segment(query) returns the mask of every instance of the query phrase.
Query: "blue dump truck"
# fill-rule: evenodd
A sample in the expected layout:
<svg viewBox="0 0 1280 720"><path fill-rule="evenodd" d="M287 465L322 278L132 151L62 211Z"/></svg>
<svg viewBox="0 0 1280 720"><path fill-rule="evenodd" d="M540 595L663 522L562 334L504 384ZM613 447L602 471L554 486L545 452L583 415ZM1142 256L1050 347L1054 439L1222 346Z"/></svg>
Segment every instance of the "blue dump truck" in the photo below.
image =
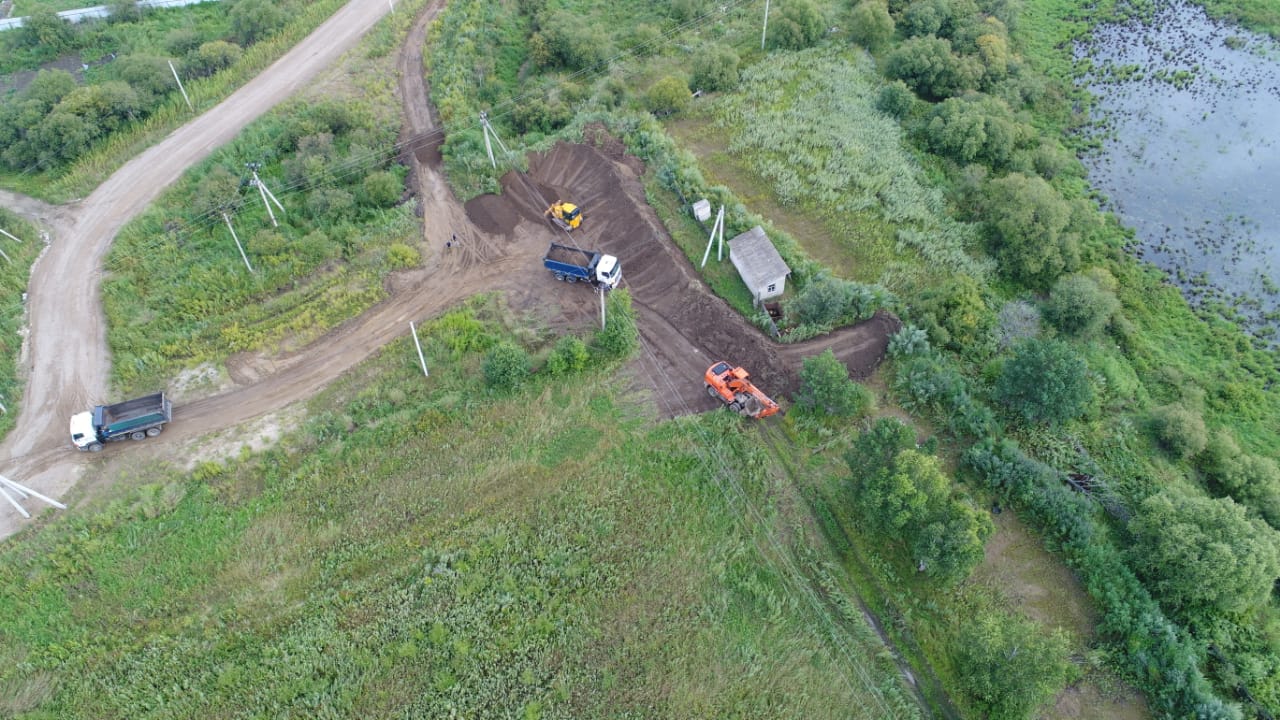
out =
<svg viewBox="0 0 1280 720"><path fill-rule="evenodd" d="M544 266L553 273L557 280L568 282L585 282L599 288L614 289L622 278L620 262L614 256L563 245L552 243L544 259Z"/></svg>
<svg viewBox="0 0 1280 720"><path fill-rule="evenodd" d="M143 440L160 434L164 425L170 421L172 416L171 402L161 392L116 404L95 406L92 410L75 414L70 421L71 442L81 451L97 452L103 450L103 443L126 439Z"/></svg>

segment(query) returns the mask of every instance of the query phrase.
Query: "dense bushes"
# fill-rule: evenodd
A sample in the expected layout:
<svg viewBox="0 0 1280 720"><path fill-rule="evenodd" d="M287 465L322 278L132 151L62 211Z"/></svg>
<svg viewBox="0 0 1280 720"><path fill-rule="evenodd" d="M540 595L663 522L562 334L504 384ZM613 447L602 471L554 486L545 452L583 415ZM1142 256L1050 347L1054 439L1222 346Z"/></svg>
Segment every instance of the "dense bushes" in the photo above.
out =
<svg viewBox="0 0 1280 720"><path fill-rule="evenodd" d="M1205 449L1208 439L1207 431L1201 415L1195 410L1179 402L1152 409L1150 417L1152 428L1157 439L1163 447L1176 457L1183 459L1188 459Z"/></svg>
<svg viewBox="0 0 1280 720"><path fill-rule="evenodd" d="M1148 582L1163 606L1185 618L1212 618L1222 613L1243 614L1266 603L1280 571L1280 536L1262 521L1248 518L1243 507L1226 498L1214 499L1174 492L1163 492L1147 497L1129 528L1136 538L1130 557L1131 566Z"/></svg>
<svg viewBox="0 0 1280 720"><path fill-rule="evenodd" d="M969 357L981 357L990 346L994 318L986 303L983 286L969 275L955 275L941 284L926 288L920 292L910 311L911 318L928 333L933 345L947 348Z"/></svg>
<svg viewBox="0 0 1280 720"><path fill-rule="evenodd" d="M1273 459L1243 452L1229 431L1221 430L1213 434L1204 450L1196 459L1196 464L1212 491L1219 495L1226 495L1256 511L1264 520L1274 528L1280 529L1280 468Z"/></svg>
<svg viewBox="0 0 1280 720"><path fill-rule="evenodd" d="M890 78L903 81L918 94L930 99L941 99L960 94L965 91L975 89L981 76L981 67L976 61L959 57L953 54L951 43L943 38L928 36L908 39L888 55L885 62L885 72Z"/></svg>
<svg viewBox="0 0 1280 720"><path fill-rule="evenodd" d="M855 42L872 51L878 51L892 38L895 30L895 23L883 0L863 0L854 9L851 21L850 35Z"/></svg>
<svg viewBox="0 0 1280 720"><path fill-rule="evenodd" d="M1006 176L992 180L986 185L983 204L993 252L1005 274L1032 287L1047 286L1063 273L1077 268L1080 263L1079 236L1071 230L1072 206L1041 177L1012 173Z"/></svg>
<svg viewBox="0 0 1280 720"><path fill-rule="evenodd" d="M1130 672L1146 691L1152 704L1158 711L1181 717L1193 716L1207 720L1241 720L1239 708L1225 704L1215 696L1199 668L1203 651L1175 624L1168 619L1126 563L1120 550L1107 539L1105 530L1093 521L1091 502L1067 488L1061 473L1026 456L1015 443L985 441L965 452L964 463L969 472L1001 492L1024 511L1052 539L1061 543L1069 562L1081 573L1085 586L1103 614L1099 629L1124 649Z"/></svg>
<svg viewBox="0 0 1280 720"><path fill-rule="evenodd" d="M1062 277L1053 286L1045 311L1045 318L1061 332L1069 336L1081 338L1093 338L1104 328L1120 305L1113 292L1100 284L1097 275L1076 274Z"/></svg>
<svg viewBox="0 0 1280 720"><path fill-rule="evenodd" d="M960 686L975 702L985 717L994 720L1021 720L1029 717L1065 684L1071 668L1068 658L1069 647L1067 638L1061 630L1045 636L1034 623L1018 616L986 612L977 614L965 626L954 651L957 679Z"/></svg>
<svg viewBox="0 0 1280 720"><path fill-rule="evenodd" d="M531 361L527 351L510 341L502 341L490 348L483 358L482 369L486 385L501 390L514 390L519 388L522 380L528 375L531 367Z"/></svg>
<svg viewBox="0 0 1280 720"><path fill-rule="evenodd" d="M592 346L605 356L612 358L625 358L639 346L639 334L629 291L625 289L609 291L607 302L606 326L595 333Z"/></svg>
<svg viewBox="0 0 1280 720"><path fill-rule="evenodd" d="M845 280L823 273L805 283L801 289L783 305L789 323L798 326L797 332L812 334L829 330L836 326L870 318L876 310L885 305L887 298L886 292L881 288Z"/></svg>
<svg viewBox="0 0 1280 720"><path fill-rule="evenodd" d="M911 358L896 369L892 386L893 390L903 407L914 412L928 412L940 420L955 435L976 438L988 437L997 428L992 411L974 396L969 383L949 359L939 354L930 353Z"/></svg>
<svg viewBox="0 0 1280 720"><path fill-rule="evenodd" d="M694 57L692 67L691 86L707 91L731 90L739 83L739 57L731 47L717 44L702 49Z"/></svg>
<svg viewBox="0 0 1280 720"><path fill-rule="evenodd" d="M846 458L853 475L853 497L865 520L881 534L901 539L909 547L911 556L922 571L945 582L964 578L981 559L985 540L994 531L989 517L974 507L968 497L954 489L940 468L937 458L917 451L913 430L896 420L881 419L856 439Z"/></svg>

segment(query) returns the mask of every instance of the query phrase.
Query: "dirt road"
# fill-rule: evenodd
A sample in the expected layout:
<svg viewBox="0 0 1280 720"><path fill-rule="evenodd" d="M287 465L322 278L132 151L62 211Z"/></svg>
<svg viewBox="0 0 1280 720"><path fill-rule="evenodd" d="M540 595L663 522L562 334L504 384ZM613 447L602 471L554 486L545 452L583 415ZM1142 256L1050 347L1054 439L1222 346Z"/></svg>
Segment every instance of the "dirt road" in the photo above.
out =
<svg viewBox="0 0 1280 720"><path fill-rule="evenodd" d="M54 210L7 194L0 197L5 206L46 221L52 234L51 246L33 269L29 292L29 372L17 426L0 447L0 457L11 457L3 472L45 492L61 496L73 484L87 463L67 447L66 426L70 414L106 397L110 361L99 289L103 259L119 229L147 206L185 170L237 135L244 127L304 85L353 46L390 7L384 0L352 0L296 47L222 103L181 128L122 167L81 203ZM19 528L20 515L6 507L0 517L0 538Z"/></svg>

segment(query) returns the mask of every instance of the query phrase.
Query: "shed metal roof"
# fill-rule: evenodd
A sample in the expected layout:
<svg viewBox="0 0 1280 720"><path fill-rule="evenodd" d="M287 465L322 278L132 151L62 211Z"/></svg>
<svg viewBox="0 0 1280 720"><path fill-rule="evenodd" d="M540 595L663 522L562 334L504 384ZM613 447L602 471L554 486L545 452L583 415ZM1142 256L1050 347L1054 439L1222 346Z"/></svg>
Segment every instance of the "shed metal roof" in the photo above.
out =
<svg viewBox="0 0 1280 720"><path fill-rule="evenodd" d="M790 270L760 226L755 227L729 240L730 251L737 260L736 265L748 286L753 292L758 288L790 273Z"/></svg>

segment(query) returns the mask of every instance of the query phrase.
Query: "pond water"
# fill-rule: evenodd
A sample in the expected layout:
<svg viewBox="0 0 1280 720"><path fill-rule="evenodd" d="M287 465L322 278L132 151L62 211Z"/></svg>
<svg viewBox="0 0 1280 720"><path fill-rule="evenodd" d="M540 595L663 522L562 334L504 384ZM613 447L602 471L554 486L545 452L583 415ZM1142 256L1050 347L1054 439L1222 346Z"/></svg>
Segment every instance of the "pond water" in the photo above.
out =
<svg viewBox="0 0 1280 720"><path fill-rule="evenodd" d="M1280 45L1268 38L1209 18L1200 7L1181 1L1157 0L1154 11L1146 20L1098 26L1089 42L1076 46L1077 58L1090 58L1093 68L1083 81L1096 99L1094 134L1101 148L1083 159L1092 185L1109 197L1110 209L1136 231L1135 252L1168 272L1193 303L1221 302L1234 307L1250 331L1273 342L1280 338L1280 181Z"/></svg>

